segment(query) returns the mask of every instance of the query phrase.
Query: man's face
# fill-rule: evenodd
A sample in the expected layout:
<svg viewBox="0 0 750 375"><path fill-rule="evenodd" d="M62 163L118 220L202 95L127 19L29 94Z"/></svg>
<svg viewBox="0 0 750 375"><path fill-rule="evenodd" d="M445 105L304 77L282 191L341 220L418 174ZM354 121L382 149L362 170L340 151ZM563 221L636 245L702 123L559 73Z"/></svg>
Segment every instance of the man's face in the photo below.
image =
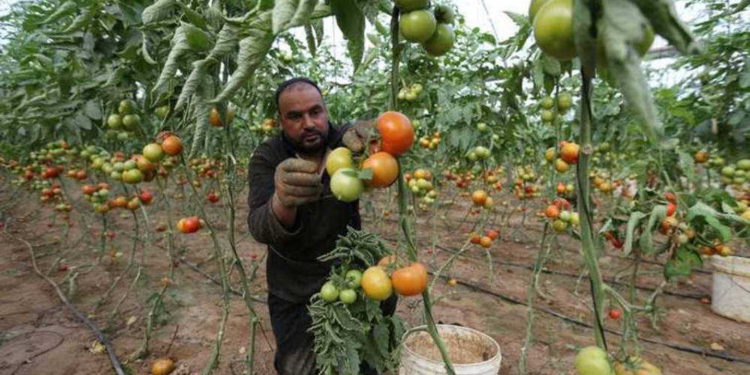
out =
<svg viewBox="0 0 750 375"><path fill-rule="evenodd" d="M279 110L282 129L297 151L304 154L313 154L322 151L325 147L329 129L327 111L322 96L313 86L306 83L296 83L284 90L279 97Z"/></svg>

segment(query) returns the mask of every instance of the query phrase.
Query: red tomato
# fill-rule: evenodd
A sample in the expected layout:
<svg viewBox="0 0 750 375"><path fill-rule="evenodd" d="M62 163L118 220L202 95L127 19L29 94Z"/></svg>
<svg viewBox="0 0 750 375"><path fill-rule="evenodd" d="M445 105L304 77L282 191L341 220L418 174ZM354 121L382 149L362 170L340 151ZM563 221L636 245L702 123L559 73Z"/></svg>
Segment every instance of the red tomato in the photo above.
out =
<svg viewBox="0 0 750 375"><path fill-rule="evenodd" d="M414 130L409 118L399 112L389 111L380 115L377 120L377 128L381 136L381 150L389 153L394 156L398 156L409 150L414 141Z"/></svg>

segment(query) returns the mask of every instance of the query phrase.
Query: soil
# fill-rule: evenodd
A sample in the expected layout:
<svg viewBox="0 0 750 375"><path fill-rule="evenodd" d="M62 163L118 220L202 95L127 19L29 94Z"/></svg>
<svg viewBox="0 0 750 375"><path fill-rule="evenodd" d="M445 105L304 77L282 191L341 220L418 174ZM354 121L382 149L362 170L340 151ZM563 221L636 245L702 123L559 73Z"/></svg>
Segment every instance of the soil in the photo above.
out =
<svg viewBox="0 0 750 375"><path fill-rule="evenodd" d="M141 346L152 301L169 275L170 264L165 235L155 229L167 223L163 197L157 194L148 210L148 226L141 219L137 234L130 211L116 210L107 214L107 230L114 234L101 249L102 220L78 194L79 185L66 179L64 186L76 206L67 219L47 206L39 204L37 195L11 185L7 175L0 175L0 301L0 374L114 374L106 353L99 348L93 334L62 303L53 288L33 272L29 249L19 238L31 243L41 271L49 275L80 311L94 321L110 340L118 357L133 374L147 374L153 360L166 356L176 359L179 374L200 374L213 352L222 315L222 287L204 275L218 278L217 262L213 255L213 242L206 229L191 235L176 234L176 255L185 260L176 263L163 300L164 310L157 312L148 354L144 358L128 360ZM435 321L474 328L492 337L501 347L502 363L501 374L517 374L529 316L526 301L544 225L529 212L524 221L520 212L494 225L502 234L488 250L472 245L442 275L458 280L458 286L450 287L443 278L432 278ZM711 266L705 263L703 271L664 287L671 294L659 295L653 323L647 315L639 315L636 326L645 358L663 369L664 374L687 375L725 374L742 375L750 374L750 325L716 315L699 298L711 295ZM535 292L533 306L560 315L534 311L533 341L527 352L528 374L551 375L576 374L572 363L578 348L594 344L593 329L584 325L593 321L589 287L575 241L566 236L552 236L550 255ZM437 272L464 242L478 216L467 215L467 199L459 198L460 204L442 208L437 216L419 210L418 245L431 272ZM239 253L247 269L258 268L252 285L259 322L255 344L255 374L273 374L274 340L268 317L264 260L265 247L252 239L246 230L244 192L238 194L236 229ZM217 374L241 374L245 368L244 360L250 344L249 313L241 298L231 294L229 315L221 344ZM363 206L364 228L391 240L398 237L397 224L391 214L385 217L384 207L395 208L390 196L375 193ZM631 275L630 262L616 249L607 248L600 262L606 279L626 283ZM421 325L421 298L401 298L397 312L412 326ZM660 265L639 263L638 286L655 289L663 279ZM208 206L210 223L215 223L220 243L225 245L228 224L224 202ZM185 191L168 193L180 217L195 213ZM686 347L745 360L736 362L674 348ZM613 333L606 334L612 354L620 347L622 337ZM605 319L606 328L621 333L623 320ZM640 305L652 293L647 289L633 291ZM230 287L240 291L237 272L231 272ZM614 283L614 288L627 297L629 290ZM735 244L737 251L747 255L748 249ZM496 209L501 212L507 209L499 202ZM159 188L146 184L152 192Z"/></svg>

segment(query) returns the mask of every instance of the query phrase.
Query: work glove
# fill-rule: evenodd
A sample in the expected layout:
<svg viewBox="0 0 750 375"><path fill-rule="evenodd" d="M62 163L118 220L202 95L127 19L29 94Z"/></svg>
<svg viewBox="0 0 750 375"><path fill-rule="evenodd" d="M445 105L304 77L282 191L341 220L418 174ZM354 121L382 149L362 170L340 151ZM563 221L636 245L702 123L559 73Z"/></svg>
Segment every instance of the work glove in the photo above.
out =
<svg viewBox="0 0 750 375"><path fill-rule="evenodd" d="M364 151L369 137L372 138L371 132L374 132L374 122L372 121L360 120L351 125L345 132L342 138L342 144L354 153L359 153Z"/></svg>
<svg viewBox="0 0 750 375"><path fill-rule="evenodd" d="M322 189L321 177L318 171L318 165L314 162L296 158L290 158L280 163L277 167L274 175L275 195L281 205L287 208L292 208L318 200Z"/></svg>

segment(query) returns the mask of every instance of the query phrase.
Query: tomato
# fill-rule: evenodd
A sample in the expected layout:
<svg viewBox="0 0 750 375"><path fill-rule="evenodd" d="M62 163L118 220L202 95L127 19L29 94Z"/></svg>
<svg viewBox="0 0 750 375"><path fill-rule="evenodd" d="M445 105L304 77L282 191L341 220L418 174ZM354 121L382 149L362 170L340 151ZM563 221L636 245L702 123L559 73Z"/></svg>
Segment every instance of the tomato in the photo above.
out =
<svg viewBox="0 0 750 375"><path fill-rule="evenodd" d="M608 313L609 318L613 320L617 320L621 318L622 313L620 310L616 309L612 308L614 309L610 309Z"/></svg>
<svg viewBox="0 0 750 375"><path fill-rule="evenodd" d="M143 181L143 177L144 177L143 173L138 169L129 169L131 170L127 170L122 173L122 178L123 182L131 184L135 184L140 182Z"/></svg>
<svg viewBox="0 0 750 375"><path fill-rule="evenodd" d="M555 151L554 147L549 147L545 152L545 160L549 162L551 162L555 159L556 155L556 151Z"/></svg>
<svg viewBox="0 0 750 375"><path fill-rule="evenodd" d="M142 155L134 155L134 159L136 163L137 168L143 172L155 171L156 169L156 165Z"/></svg>
<svg viewBox="0 0 750 375"><path fill-rule="evenodd" d="M406 40L413 42L425 42L436 32L437 23L433 13L427 10L416 10L401 15L400 22L400 31Z"/></svg>
<svg viewBox="0 0 750 375"><path fill-rule="evenodd" d="M128 202L126 208L132 211L133 211L140 207L140 200L137 198L133 198Z"/></svg>
<svg viewBox="0 0 750 375"><path fill-rule="evenodd" d="M118 111L120 115L125 115L134 113L136 108L136 104L133 100L127 99L120 101L118 108Z"/></svg>
<svg viewBox="0 0 750 375"><path fill-rule="evenodd" d="M192 217L183 218L178 221L177 226L178 230L183 233L193 233L197 231L201 228L201 223L200 219L196 216L190 216Z"/></svg>
<svg viewBox="0 0 750 375"><path fill-rule="evenodd" d="M173 360L169 358L159 358L152 363L151 372L152 375L166 375L170 373L175 369L175 365Z"/></svg>
<svg viewBox="0 0 750 375"><path fill-rule="evenodd" d="M378 266L374 266L369 268L362 274L361 285L365 293L369 298L380 301L384 300L391 296L392 292L392 283L390 279L383 268Z"/></svg>
<svg viewBox="0 0 750 375"><path fill-rule="evenodd" d="M161 145L162 150L168 155L173 156L180 154L182 151L183 147L181 139L177 136L171 135L164 139ZM145 156L145 151L144 154Z"/></svg>
<svg viewBox="0 0 750 375"><path fill-rule="evenodd" d="M139 194L139 198L141 202L145 205L149 205L151 202L153 198L153 194L149 191L148 190L144 190Z"/></svg>
<svg viewBox="0 0 750 375"><path fill-rule="evenodd" d="M736 164L739 169L747 171L750 171L750 159L742 159L738 161L737 162Z"/></svg>
<svg viewBox="0 0 750 375"><path fill-rule="evenodd" d="M341 168L331 177L330 186L331 191L338 200L345 202L352 202L358 200L364 191L364 183L358 178L354 169L350 168Z"/></svg>
<svg viewBox="0 0 750 375"><path fill-rule="evenodd" d="M556 219L559 217L560 213L560 209L555 205L550 205L546 208L545 212L545 216L548 218L552 219Z"/></svg>
<svg viewBox="0 0 750 375"><path fill-rule="evenodd" d="M142 151L143 156L150 161L155 163L159 161L163 158L164 154L163 149L162 151L162 146L157 143L152 143L145 145Z"/></svg>
<svg viewBox="0 0 750 375"><path fill-rule="evenodd" d="M385 268L391 263L395 263L397 259L395 255L389 255L384 257L378 261L377 266L379 266Z"/></svg>
<svg viewBox="0 0 750 375"><path fill-rule="evenodd" d="M480 244L482 236L476 233L471 233L470 236L470 243L475 244Z"/></svg>
<svg viewBox="0 0 750 375"><path fill-rule="evenodd" d="M82 190L83 194L87 195L91 195L97 191L98 189L96 186L92 185L84 185L82 188Z"/></svg>
<svg viewBox="0 0 750 375"><path fill-rule="evenodd" d="M135 114L129 114L122 117L122 123L125 129L130 130L134 130L138 128L139 125L140 127L141 121L139 115Z"/></svg>
<svg viewBox="0 0 750 375"><path fill-rule="evenodd" d="M565 112L572 107L572 97L570 93L566 92L563 92L557 95L557 102L558 108L561 112Z"/></svg>
<svg viewBox="0 0 750 375"><path fill-rule="evenodd" d="M418 169L414 172L414 176L412 176L416 179L427 179L428 171L427 171L423 169Z"/></svg>
<svg viewBox="0 0 750 375"><path fill-rule="evenodd" d="M393 272L391 279L393 288L399 295L406 296L412 296L421 294L425 289L427 285L427 272L425 266L420 263L415 263L409 266L401 268Z"/></svg>
<svg viewBox="0 0 750 375"><path fill-rule="evenodd" d="M322 285L320 292L320 295L322 299L328 302L333 302L337 300L339 296L339 292L331 280Z"/></svg>
<svg viewBox="0 0 750 375"><path fill-rule="evenodd" d="M216 192L212 191L210 191L206 196L206 200L210 202L211 203L215 203L219 201L219 196Z"/></svg>
<svg viewBox="0 0 750 375"><path fill-rule="evenodd" d="M551 56L561 60L569 60L577 56L574 40L573 25L573 0L550 0L540 8L534 20L534 34L536 43L543 52Z"/></svg>
<svg viewBox="0 0 750 375"><path fill-rule="evenodd" d="M448 52L453 47L455 40L455 34L451 25L441 23L437 25L435 32L428 40L423 43L423 46L429 55L434 56L441 56Z"/></svg>
<svg viewBox="0 0 750 375"><path fill-rule="evenodd" d="M167 117L170 111L170 109L168 105L164 105L164 106L157 107L155 110L155 113L158 117L163 119Z"/></svg>
<svg viewBox="0 0 750 375"><path fill-rule="evenodd" d="M484 248L488 248L490 247L492 243L492 239L488 236L484 236L480 238L480 246L482 246Z"/></svg>
<svg viewBox="0 0 750 375"><path fill-rule="evenodd" d="M120 129L122 126L122 118L120 115L116 114L112 114L108 116L107 120L107 124L110 129Z"/></svg>
<svg viewBox="0 0 750 375"><path fill-rule="evenodd" d="M555 116L554 112L553 112L550 110L542 110L541 113L541 120L546 123L550 123L554 120Z"/></svg>
<svg viewBox="0 0 750 375"><path fill-rule="evenodd" d="M351 304L355 302L357 298L357 292L352 289L344 289L339 292L339 300L343 302L345 304Z"/></svg>
<svg viewBox="0 0 750 375"><path fill-rule="evenodd" d="M362 164L362 169L370 169L372 172L372 177L370 180L366 180L366 185L379 188L389 187L395 181L398 176L398 163L392 155L386 152L378 152L368 157Z"/></svg>
<svg viewBox="0 0 750 375"><path fill-rule="evenodd" d="M355 289L359 287L361 283L362 273L360 270L353 269L348 271L345 275L345 279L349 282L349 287Z"/></svg>
<svg viewBox="0 0 750 375"><path fill-rule="evenodd" d="M560 158L564 161L569 164L577 164L579 157L579 153L580 149L579 145L575 143L570 142L561 147L560 154Z"/></svg>
<svg viewBox="0 0 750 375"><path fill-rule="evenodd" d="M499 236L500 235L499 231L494 229L487 230L486 235L486 236L493 240L496 240Z"/></svg>
<svg viewBox="0 0 750 375"><path fill-rule="evenodd" d="M339 169L344 168L353 168L352 153L348 148L344 147L338 147L329 153L326 159L326 169L329 176L333 176Z"/></svg>
<svg viewBox="0 0 750 375"><path fill-rule="evenodd" d="M676 202L676 197L674 193L670 192L665 192L663 196L669 202ZM670 214L669 216L671 216Z"/></svg>
<svg viewBox="0 0 750 375"><path fill-rule="evenodd" d="M616 362L614 366L615 374L618 375L662 375L662 371L657 367L642 358L632 356L628 358L625 362Z"/></svg>
<svg viewBox="0 0 750 375"><path fill-rule="evenodd" d="M394 156L398 156L404 153L410 149L414 141L414 130L408 117L399 112L389 111L380 115L376 121L376 125L382 141L381 150L389 153Z"/></svg>
<svg viewBox="0 0 750 375"><path fill-rule="evenodd" d="M558 219L557 219L553 221L553 228L556 232L560 233L564 232L567 228L569 224L565 221Z"/></svg>
<svg viewBox="0 0 750 375"><path fill-rule="evenodd" d="M529 21L533 24L536 15L541 7L546 4L549 0L532 0L529 9L528 13Z"/></svg>
<svg viewBox="0 0 750 375"><path fill-rule="evenodd" d="M594 346L590 346L580 350L576 356L575 361L575 366L579 375L611 375L612 370L608 360L608 354L601 348Z"/></svg>
<svg viewBox="0 0 750 375"><path fill-rule="evenodd" d="M555 162L554 166L556 171L560 173L564 173L568 171L570 169L570 165L563 160L559 158L555 160Z"/></svg>
<svg viewBox="0 0 750 375"><path fill-rule="evenodd" d="M471 199L475 206L482 206L486 203L488 196L488 194L483 190L477 190L472 193Z"/></svg>
<svg viewBox="0 0 750 375"><path fill-rule="evenodd" d="M667 202L666 216L670 217L674 215L676 211L677 207L677 206L674 202L670 201L671 202Z"/></svg>
<svg viewBox="0 0 750 375"><path fill-rule="evenodd" d="M399 8L401 12L409 12L415 10L428 8L429 4L429 0L395 0L395 5Z"/></svg>

